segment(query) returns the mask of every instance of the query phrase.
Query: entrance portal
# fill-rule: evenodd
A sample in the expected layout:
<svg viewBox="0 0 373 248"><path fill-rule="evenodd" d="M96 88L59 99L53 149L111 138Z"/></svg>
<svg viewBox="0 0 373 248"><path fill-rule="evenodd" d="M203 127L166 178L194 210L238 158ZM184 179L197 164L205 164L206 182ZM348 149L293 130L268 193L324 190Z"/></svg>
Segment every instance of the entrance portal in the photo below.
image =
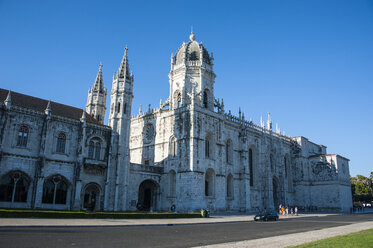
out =
<svg viewBox="0 0 373 248"><path fill-rule="evenodd" d="M156 208L157 200L157 193L158 189L157 185L154 181L150 180L146 180L141 183L139 187L138 202L138 206L140 210L148 211L157 209Z"/></svg>
<svg viewBox="0 0 373 248"><path fill-rule="evenodd" d="M94 184L90 184L86 186L84 193L84 208L89 210L93 211L99 207L99 197L100 191L98 187Z"/></svg>

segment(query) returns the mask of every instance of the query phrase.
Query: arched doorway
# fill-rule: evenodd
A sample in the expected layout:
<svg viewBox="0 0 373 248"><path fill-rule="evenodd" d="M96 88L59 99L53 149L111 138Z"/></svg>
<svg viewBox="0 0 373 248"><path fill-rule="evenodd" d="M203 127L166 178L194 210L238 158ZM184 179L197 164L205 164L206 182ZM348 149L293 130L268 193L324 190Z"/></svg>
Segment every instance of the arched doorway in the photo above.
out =
<svg viewBox="0 0 373 248"><path fill-rule="evenodd" d="M100 191L99 187L95 184L94 183L90 183L85 187L84 194L84 202L83 207L88 210L93 211L99 209L100 205Z"/></svg>
<svg viewBox="0 0 373 248"><path fill-rule="evenodd" d="M141 183L139 187L138 200L138 208L141 210L147 211L156 210L157 206L157 202L158 188L157 184L154 181L150 180L146 180Z"/></svg>
<svg viewBox="0 0 373 248"><path fill-rule="evenodd" d="M275 177L273 177L273 182L272 180L273 186L273 197L274 209L276 210L279 206L281 204L280 201L280 193L278 179Z"/></svg>

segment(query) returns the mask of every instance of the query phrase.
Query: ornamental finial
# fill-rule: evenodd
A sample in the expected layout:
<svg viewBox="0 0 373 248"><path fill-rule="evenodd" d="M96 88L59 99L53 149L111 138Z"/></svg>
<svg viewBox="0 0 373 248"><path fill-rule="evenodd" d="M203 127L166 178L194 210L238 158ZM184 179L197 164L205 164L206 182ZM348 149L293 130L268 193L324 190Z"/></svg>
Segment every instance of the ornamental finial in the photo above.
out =
<svg viewBox="0 0 373 248"><path fill-rule="evenodd" d="M193 27L191 27L191 33L189 37L191 41L194 41L195 40L195 36L193 32Z"/></svg>

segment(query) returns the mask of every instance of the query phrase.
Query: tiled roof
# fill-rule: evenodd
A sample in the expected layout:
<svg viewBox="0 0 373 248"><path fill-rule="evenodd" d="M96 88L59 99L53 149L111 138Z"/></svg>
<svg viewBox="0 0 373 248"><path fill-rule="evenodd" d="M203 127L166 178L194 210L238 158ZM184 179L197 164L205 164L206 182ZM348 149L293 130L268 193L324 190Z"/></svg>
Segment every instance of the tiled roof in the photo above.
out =
<svg viewBox="0 0 373 248"><path fill-rule="evenodd" d="M47 107L49 100L42 99L27 95L11 91L11 105L33 110L41 112L44 112ZM51 114L54 115L72 119L76 120L80 120L84 111L81 109L66 105L51 101ZM4 103L4 102L7 97L9 90L7 90L0 88L0 102ZM103 126L97 120L90 115L86 113L86 122L96 124Z"/></svg>

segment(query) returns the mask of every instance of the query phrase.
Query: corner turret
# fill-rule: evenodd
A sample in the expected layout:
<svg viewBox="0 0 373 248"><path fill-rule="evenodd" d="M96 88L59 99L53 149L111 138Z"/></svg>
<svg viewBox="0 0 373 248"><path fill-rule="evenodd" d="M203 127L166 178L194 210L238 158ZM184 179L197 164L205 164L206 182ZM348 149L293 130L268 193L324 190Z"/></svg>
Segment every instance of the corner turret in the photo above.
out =
<svg viewBox="0 0 373 248"><path fill-rule="evenodd" d="M98 121L102 124L104 124L104 121L106 109L106 103L107 91L104 87L102 72L102 63L100 63L98 72L94 83L92 88L89 89L87 103L86 108L86 112L91 115Z"/></svg>

